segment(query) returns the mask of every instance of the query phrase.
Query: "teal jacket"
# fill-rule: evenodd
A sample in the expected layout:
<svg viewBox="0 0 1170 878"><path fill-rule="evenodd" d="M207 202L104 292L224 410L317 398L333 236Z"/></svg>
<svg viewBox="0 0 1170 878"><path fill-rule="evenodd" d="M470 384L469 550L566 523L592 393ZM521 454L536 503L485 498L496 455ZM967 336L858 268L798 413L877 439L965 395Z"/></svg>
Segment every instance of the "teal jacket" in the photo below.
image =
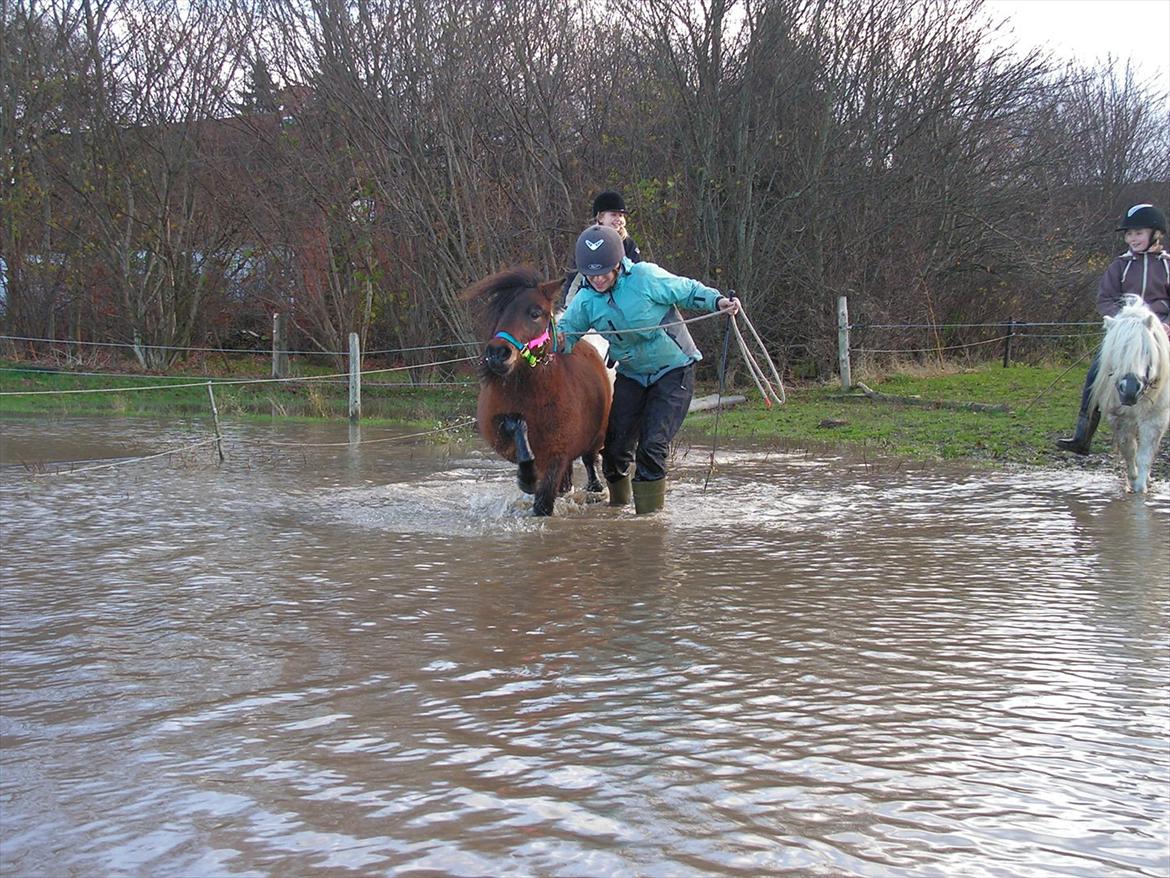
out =
<svg viewBox="0 0 1170 878"><path fill-rule="evenodd" d="M615 285L607 293L598 293L583 285L558 321L558 330L565 334L565 350L569 351L585 331L596 328L609 342L609 357L617 362L617 372L647 387L667 372L703 358L685 325L680 324L663 329L656 328L661 324L681 321L676 305L691 310L714 312L722 293L695 280L674 275L655 264L646 262L634 263L624 258Z"/></svg>

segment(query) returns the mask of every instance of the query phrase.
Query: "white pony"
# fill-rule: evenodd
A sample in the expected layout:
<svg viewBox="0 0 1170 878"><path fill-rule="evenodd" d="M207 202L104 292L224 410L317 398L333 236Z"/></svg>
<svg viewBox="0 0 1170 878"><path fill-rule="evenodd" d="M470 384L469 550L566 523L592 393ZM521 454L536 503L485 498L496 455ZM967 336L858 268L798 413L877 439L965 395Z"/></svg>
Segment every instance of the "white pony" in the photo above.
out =
<svg viewBox="0 0 1170 878"><path fill-rule="evenodd" d="M1152 462L1170 422L1170 340L1156 317L1138 296L1126 296L1123 308L1115 317L1104 317L1106 332L1100 353L1099 371L1092 390L1091 402L1106 416L1113 432L1116 447L1125 464L1127 489L1137 493L1146 492Z"/></svg>

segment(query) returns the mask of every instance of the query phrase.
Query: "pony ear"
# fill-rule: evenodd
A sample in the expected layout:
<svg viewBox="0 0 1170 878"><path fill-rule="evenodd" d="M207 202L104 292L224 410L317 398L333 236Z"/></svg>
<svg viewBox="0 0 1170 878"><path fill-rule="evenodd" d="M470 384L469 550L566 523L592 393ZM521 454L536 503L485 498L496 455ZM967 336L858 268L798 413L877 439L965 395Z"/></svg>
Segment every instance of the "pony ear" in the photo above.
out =
<svg viewBox="0 0 1170 878"><path fill-rule="evenodd" d="M1150 312L1143 321L1146 328L1151 331L1159 328L1157 318Z"/></svg>
<svg viewBox="0 0 1170 878"><path fill-rule="evenodd" d="M490 285L491 277L484 278L464 288L460 293L458 297L462 302L474 302L482 296Z"/></svg>
<svg viewBox="0 0 1170 878"><path fill-rule="evenodd" d="M555 279L540 283L537 287L537 293L548 302L551 307L560 293L562 286L562 281Z"/></svg>

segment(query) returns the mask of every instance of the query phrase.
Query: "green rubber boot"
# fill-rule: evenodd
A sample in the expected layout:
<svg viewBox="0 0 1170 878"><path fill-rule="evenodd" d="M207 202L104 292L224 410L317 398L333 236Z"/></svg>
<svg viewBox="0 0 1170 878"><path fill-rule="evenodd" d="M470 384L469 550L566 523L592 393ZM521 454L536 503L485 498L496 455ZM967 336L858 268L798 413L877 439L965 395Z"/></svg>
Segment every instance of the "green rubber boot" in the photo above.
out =
<svg viewBox="0 0 1170 878"><path fill-rule="evenodd" d="M635 510L638 515L661 511L664 506L666 483L666 478L652 481L636 481L632 483L633 497L635 505Z"/></svg>
<svg viewBox="0 0 1170 878"><path fill-rule="evenodd" d="M629 504L631 500L631 475L627 475L615 481L607 481L609 493L609 498L608 505L612 507L623 507Z"/></svg>

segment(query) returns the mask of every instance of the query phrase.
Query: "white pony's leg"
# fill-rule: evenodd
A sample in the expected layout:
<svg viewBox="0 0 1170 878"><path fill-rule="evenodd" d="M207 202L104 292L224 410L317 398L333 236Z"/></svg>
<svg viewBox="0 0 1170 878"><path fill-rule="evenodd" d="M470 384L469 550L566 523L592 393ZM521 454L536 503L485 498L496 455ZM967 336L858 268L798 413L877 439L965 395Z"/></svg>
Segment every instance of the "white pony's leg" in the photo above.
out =
<svg viewBox="0 0 1170 878"><path fill-rule="evenodd" d="M1145 493L1148 487L1150 472L1162 438L1166 430L1166 420L1155 415L1144 417L1138 432L1139 436L1136 451L1136 472L1132 487L1133 493Z"/></svg>
<svg viewBox="0 0 1170 878"><path fill-rule="evenodd" d="M1130 478L1130 490L1134 493L1141 494L1146 492L1150 469L1152 464L1153 450L1146 442L1146 431L1142 429L1135 451L1135 458L1133 468L1133 474Z"/></svg>
<svg viewBox="0 0 1170 878"><path fill-rule="evenodd" d="M1126 491L1133 491L1137 475L1138 426L1132 417L1133 409L1124 410L1115 417L1110 419L1115 438L1115 446L1124 468Z"/></svg>

